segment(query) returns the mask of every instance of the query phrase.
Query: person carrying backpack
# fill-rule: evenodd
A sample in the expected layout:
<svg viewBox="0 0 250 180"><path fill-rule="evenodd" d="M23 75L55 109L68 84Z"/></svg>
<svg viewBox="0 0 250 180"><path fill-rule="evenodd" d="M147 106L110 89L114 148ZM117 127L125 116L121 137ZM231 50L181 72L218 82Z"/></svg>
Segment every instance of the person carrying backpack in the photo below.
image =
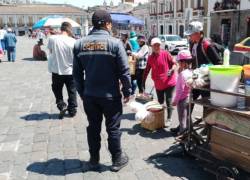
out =
<svg viewBox="0 0 250 180"><path fill-rule="evenodd" d="M203 26L202 22L197 21L193 21L188 25L188 29L186 30L184 34L189 37L190 47L190 51L192 54L193 59L192 66L193 69L198 68L202 65L207 65L209 64L218 65L222 63L222 59L220 55L218 53L214 45L209 40L204 37ZM194 89L192 93L193 93L193 100L197 100L201 95L203 99L210 96L210 93L207 91L205 91Z"/></svg>

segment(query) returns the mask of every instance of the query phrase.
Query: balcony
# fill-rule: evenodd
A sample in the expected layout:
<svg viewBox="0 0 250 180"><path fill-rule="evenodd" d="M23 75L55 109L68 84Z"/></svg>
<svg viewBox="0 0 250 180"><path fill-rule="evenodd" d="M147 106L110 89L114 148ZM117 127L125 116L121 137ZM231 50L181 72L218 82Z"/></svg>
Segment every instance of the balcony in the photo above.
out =
<svg viewBox="0 0 250 180"><path fill-rule="evenodd" d="M213 9L214 9L214 11L230 10L236 10L238 7L240 3L240 0L224 0L221 2L216 1L218 2L216 2Z"/></svg>
<svg viewBox="0 0 250 180"><path fill-rule="evenodd" d="M200 17L204 16L205 12L204 14L204 10L199 10L195 9L197 10L193 10L193 16L196 17Z"/></svg>

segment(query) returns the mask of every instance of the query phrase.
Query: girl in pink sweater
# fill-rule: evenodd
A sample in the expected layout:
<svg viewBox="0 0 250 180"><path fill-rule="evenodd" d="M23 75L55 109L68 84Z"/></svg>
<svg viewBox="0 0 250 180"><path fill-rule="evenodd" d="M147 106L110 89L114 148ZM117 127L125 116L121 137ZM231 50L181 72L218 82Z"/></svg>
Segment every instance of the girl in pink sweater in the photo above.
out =
<svg viewBox="0 0 250 180"><path fill-rule="evenodd" d="M190 89L187 84L186 82L188 78L192 76L191 65L192 60L192 56L189 50L183 50L178 53L178 54L176 59L179 65L179 74L177 79L176 88L176 93L172 104L173 106L177 106L178 117L180 125L176 128L170 130L172 131L179 132L178 135L183 133L186 129L187 127L188 107L188 102L187 104Z"/></svg>

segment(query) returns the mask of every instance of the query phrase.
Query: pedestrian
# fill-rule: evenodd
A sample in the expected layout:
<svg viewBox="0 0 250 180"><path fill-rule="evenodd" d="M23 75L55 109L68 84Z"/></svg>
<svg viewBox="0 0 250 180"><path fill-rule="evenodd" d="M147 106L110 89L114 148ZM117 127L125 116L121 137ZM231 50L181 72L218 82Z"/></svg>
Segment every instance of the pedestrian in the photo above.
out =
<svg viewBox="0 0 250 180"><path fill-rule="evenodd" d="M121 33L121 39L123 43L125 49L128 56L131 55L132 49L132 47L128 39L128 33Z"/></svg>
<svg viewBox="0 0 250 180"><path fill-rule="evenodd" d="M100 135L103 116L105 117L106 130L108 134L108 148L112 157L112 162L111 171L118 171L128 164L129 159L125 152L122 151L121 144L121 135L120 126L122 111L121 92L119 86L119 80L122 85L123 99L124 103L128 103L130 98L131 88L128 61L125 49L121 41L111 36L112 22L111 16L106 10L97 10L92 17L93 29L89 34L89 35L77 41L74 51L74 62L73 73L76 83L78 93L82 99L89 124L87 128L87 134L90 156L89 165L91 169L97 169L99 166L101 142L101 137Z"/></svg>
<svg viewBox="0 0 250 180"><path fill-rule="evenodd" d="M189 36L190 42L190 51L193 57L193 61L192 66L193 69L198 68L202 65L206 65L211 64L216 65L221 64L222 60L212 43L204 37L203 26L202 22L196 21L192 21L188 26L187 32L186 30L184 35ZM207 91L205 91L194 89L192 93L193 93L193 100L197 100L201 95L204 98L208 98L211 94ZM201 116L196 118L197 119L201 120ZM203 113L205 112L205 108L203 108ZM193 106L192 104L192 110L193 108L194 104Z"/></svg>
<svg viewBox="0 0 250 180"><path fill-rule="evenodd" d="M67 22L63 22L60 29L61 30L61 34L50 36L48 43L48 48L50 52L49 60L48 62L49 66L49 70L52 74L52 90L55 96L56 100L57 107L60 111L59 118L63 118L67 110L70 117L74 117L77 112L77 108L76 89L72 74L73 68L73 50L75 41L72 37L72 28L71 24ZM63 86L66 85L68 96L68 105L64 102L63 95Z"/></svg>
<svg viewBox="0 0 250 180"><path fill-rule="evenodd" d="M136 53L137 52L139 51L140 47L137 41L137 36L136 32L132 31L130 32L130 36L129 43L130 43L132 48L132 52ZM131 96L135 96L135 92L137 87L136 75L135 74L131 74L131 83L132 89ZM135 61L134 58L133 61Z"/></svg>
<svg viewBox="0 0 250 180"><path fill-rule="evenodd" d="M41 49L41 47L43 44L44 46L43 41L41 38L33 48L33 59L38 60L47 60L47 57L46 52Z"/></svg>
<svg viewBox="0 0 250 180"><path fill-rule="evenodd" d="M178 63L179 67L178 72L178 76L176 86L175 96L173 99L173 106L177 106L178 117L179 121L179 126L176 128L171 128L170 130L178 135L182 134L187 128L188 108L188 100L190 89L188 85L187 86L187 81L192 75L191 67L192 61L192 56L189 50L181 50L178 54L176 59Z"/></svg>
<svg viewBox="0 0 250 180"><path fill-rule="evenodd" d="M3 27L0 27L0 40L1 46L4 52L5 52L6 48L5 50L5 42L4 37L7 32L6 31Z"/></svg>
<svg viewBox="0 0 250 180"><path fill-rule="evenodd" d="M2 61L3 56L4 58L4 53L1 43L0 44L0 64Z"/></svg>
<svg viewBox="0 0 250 180"><path fill-rule="evenodd" d="M175 70L177 66L175 61L172 57L169 52L162 49L161 48L161 40L158 38L153 38L151 41L152 50L152 54L149 56L143 78L144 85L151 68L152 70L152 79L154 83L156 90L158 101L159 103L163 105L165 100L166 101L167 109L167 122L166 126L170 126L172 121L172 113L173 109L172 104L172 97L173 93L176 83L176 79Z"/></svg>
<svg viewBox="0 0 250 180"><path fill-rule="evenodd" d="M143 82L143 74L146 67L148 57L149 53L149 48L146 42L146 37L142 35L138 36L138 43L140 47L139 51L136 53L133 52L132 54L134 58L135 60L136 58L136 78L137 84L139 91L139 96L142 96L145 88Z"/></svg>
<svg viewBox="0 0 250 180"><path fill-rule="evenodd" d="M4 39L5 43L5 47L7 51L7 55L9 63L10 62L15 62L16 58L16 46L17 40L15 34L13 33L11 28L8 28L7 30L7 34L5 34Z"/></svg>
<svg viewBox="0 0 250 180"><path fill-rule="evenodd" d="M132 31L130 33L130 37L129 41L132 47L132 52L139 52L137 51L141 48L140 47L137 41L137 36L136 32Z"/></svg>

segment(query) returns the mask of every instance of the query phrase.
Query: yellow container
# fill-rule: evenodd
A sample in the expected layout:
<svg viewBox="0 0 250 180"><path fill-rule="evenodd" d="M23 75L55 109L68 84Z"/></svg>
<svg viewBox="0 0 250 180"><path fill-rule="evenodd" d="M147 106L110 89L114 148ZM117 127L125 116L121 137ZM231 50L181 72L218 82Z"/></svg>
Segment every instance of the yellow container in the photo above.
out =
<svg viewBox="0 0 250 180"><path fill-rule="evenodd" d="M247 79L250 80L250 63L249 65L245 65L243 66L244 74L244 79L247 80Z"/></svg>

